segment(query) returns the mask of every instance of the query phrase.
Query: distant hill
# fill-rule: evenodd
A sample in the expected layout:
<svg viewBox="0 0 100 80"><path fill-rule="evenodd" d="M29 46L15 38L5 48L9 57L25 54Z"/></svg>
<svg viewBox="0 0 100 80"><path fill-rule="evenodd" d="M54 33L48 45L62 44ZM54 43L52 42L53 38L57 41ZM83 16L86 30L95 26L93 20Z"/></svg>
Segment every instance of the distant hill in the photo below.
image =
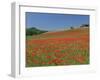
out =
<svg viewBox="0 0 100 80"><path fill-rule="evenodd" d="M34 27L30 28L27 28L26 31L26 35L36 35L41 34L49 31L41 30L40 30Z"/></svg>
<svg viewBox="0 0 100 80"><path fill-rule="evenodd" d="M85 35L86 36L87 35L88 37L89 33L89 28L85 28L81 27L83 28L77 28L68 30L58 31L45 32L45 33L38 35L33 35L32 38L29 39L43 39L56 38L73 38L73 37L77 38L81 37Z"/></svg>

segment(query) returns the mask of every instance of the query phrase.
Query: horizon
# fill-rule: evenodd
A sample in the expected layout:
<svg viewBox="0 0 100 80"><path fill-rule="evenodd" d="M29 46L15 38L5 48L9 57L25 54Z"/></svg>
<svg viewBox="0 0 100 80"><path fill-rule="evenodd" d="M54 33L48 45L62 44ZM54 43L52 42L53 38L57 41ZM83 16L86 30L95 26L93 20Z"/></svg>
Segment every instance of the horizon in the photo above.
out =
<svg viewBox="0 0 100 80"><path fill-rule="evenodd" d="M75 14L59 14L55 13L57 14L53 13L42 13L30 12L26 12L25 17L26 15L26 28L30 28L34 27L41 30L52 31L65 29L69 29L71 27L75 27L73 28L78 27L81 25L85 24L89 24L89 15L81 15L77 14L79 15Z"/></svg>

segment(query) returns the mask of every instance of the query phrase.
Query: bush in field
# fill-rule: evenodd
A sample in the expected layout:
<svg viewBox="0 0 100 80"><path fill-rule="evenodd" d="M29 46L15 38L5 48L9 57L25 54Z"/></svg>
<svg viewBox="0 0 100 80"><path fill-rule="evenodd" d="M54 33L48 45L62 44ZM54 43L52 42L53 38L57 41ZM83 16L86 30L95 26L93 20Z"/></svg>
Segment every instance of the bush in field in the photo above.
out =
<svg viewBox="0 0 100 80"><path fill-rule="evenodd" d="M79 27L89 27L89 24L84 24Z"/></svg>
<svg viewBox="0 0 100 80"><path fill-rule="evenodd" d="M70 29L74 29L75 28L71 26Z"/></svg>
<svg viewBox="0 0 100 80"><path fill-rule="evenodd" d="M37 35L42 33L47 32L47 31L36 29L38 28L33 27L31 28L27 28L26 31L26 35Z"/></svg>

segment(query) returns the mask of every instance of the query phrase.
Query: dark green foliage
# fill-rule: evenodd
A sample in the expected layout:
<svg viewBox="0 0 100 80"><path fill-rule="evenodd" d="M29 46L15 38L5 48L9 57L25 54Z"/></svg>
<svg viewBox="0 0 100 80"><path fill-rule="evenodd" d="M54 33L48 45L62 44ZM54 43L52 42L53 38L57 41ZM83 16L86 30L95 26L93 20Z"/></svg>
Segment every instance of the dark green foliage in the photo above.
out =
<svg viewBox="0 0 100 80"><path fill-rule="evenodd" d="M79 27L89 27L89 24L84 24Z"/></svg>
<svg viewBox="0 0 100 80"><path fill-rule="evenodd" d="M74 29L74 27L70 27L70 29Z"/></svg>
<svg viewBox="0 0 100 80"><path fill-rule="evenodd" d="M36 29L38 28L33 27L31 28L27 28L26 31L26 35L36 35L47 32L47 31Z"/></svg>

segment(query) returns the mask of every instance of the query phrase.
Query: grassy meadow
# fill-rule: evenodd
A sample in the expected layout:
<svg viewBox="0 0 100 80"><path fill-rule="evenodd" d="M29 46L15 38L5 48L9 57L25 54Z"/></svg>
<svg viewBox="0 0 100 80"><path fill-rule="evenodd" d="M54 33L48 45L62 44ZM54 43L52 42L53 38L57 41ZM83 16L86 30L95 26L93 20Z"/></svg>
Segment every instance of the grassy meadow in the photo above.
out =
<svg viewBox="0 0 100 80"><path fill-rule="evenodd" d="M85 28L79 28L67 30L57 31L47 32L36 35L34 35L26 36L26 67L32 67L47 66L51 66L68 65L78 65L89 64L89 27Z"/></svg>

